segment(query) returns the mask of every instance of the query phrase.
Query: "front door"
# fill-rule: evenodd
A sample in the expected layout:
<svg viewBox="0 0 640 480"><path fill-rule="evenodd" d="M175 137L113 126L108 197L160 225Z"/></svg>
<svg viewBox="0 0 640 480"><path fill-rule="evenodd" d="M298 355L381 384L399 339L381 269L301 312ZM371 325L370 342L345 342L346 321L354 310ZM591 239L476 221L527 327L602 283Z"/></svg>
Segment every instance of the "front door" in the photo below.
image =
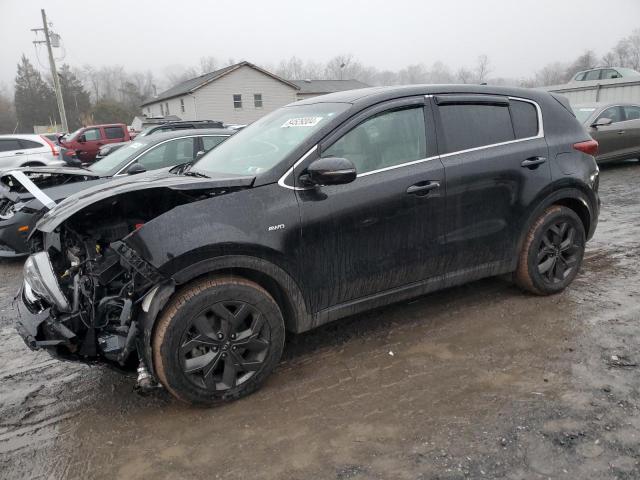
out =
<svg viewBox="0 0 640 480"><path fill-rule="evenodd" d="M447 193L446 222L447 252L452 260L448 271L475 271L502 273L515 259L517 245L526 219L526 210L536 196L549 184L551 177L546 140L543 136L542 119L534 102L488 95L444 95L435 97L438 126L438 144L441 148L441 158L445 168Z"/></svg>
<svg viewBox="0 0 640 480"><path fill-rule="evenodd" d="M610 125L591 127L590 134L599 142L597 161L606 161L624 155L626 140L624 125L624 111L622 106L613 106L606 109L597 116L596 121L601 118L608 118L613 121Z"/></svg>
<svg viewBox="0 0 640 480"><path fill-rule="evenodd" d="M81 136L83 142L78 141L79 147L76 151L77 157L83 162L89 162L94 160L100 147L104 144L102 133L100 127L86 129Z"/></svg>
<svg viewBox="0 0 640 480"><path fill-rule="evenodd" d="M297 191L301 215L301 250L300 261L302 278L314 312L376 294L435 276L443 272L445 260L441 255L445 198L443 166L435 154L432 115L422 96L379 105L351 119L321 143L317 151L293 172L299 178L308 163L319 156L347 158L353 162L358 172L356 180L350 184L318 187Z"/></svg>

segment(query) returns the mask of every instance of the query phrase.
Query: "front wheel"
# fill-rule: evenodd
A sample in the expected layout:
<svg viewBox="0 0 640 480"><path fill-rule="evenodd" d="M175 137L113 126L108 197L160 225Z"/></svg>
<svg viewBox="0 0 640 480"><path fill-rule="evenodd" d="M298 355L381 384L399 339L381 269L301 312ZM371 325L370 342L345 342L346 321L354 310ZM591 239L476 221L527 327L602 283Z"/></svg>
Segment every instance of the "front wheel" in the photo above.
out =
<svg viewBox="0 0 640 480"><path fill-rule="evenodd" d="M190 404L211 405L240 398L258 389L277 364L282 354L285 332L282 314L277 304L268 292L254 282L236 277L218 277L201 280L182 289L168 305L157 324L152 343L154 365L158 378L168 391L177 398Z"/></svg>
<svg viewBox="0 0 640 480"><path fill-rule="evenodd" d="M585 230L582 221L574 211L564 206L554 205L545 210L541 216L532 225L526 237L519 257L518 266L514 276L516 282L521 288L539 295L548 295L562 291L573 281L579 270L583 259L586 240Z"/></svg>

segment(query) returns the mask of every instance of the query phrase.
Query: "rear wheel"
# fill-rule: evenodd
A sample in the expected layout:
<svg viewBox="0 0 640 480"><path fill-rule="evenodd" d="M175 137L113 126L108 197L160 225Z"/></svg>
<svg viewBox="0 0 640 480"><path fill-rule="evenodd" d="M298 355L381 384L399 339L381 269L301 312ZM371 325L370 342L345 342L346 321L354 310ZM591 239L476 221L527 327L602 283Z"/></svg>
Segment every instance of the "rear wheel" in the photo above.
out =
<svg viewBox="0 0 640 480"><path fill-rule="evenodd" d="M574 211L564 206L555 205L548 208L536 221L531 227L527 235L520 255L517 269L515 273L515 281L522 288L538 295L548 295L561 291L571 283L579 271L583 259L586 240L584 226L581 220Z"/></svg>
<svg viewBox="0 0 640 480"><path fill-rule="evenodd" d="M178 399L192 404L211 405L239 398L257 390L276 366L281 356L284 343L284 322L280 309L270 294L256 283L241 278L219 277L199 281L179 292L166 309L159 321L154 334L152 345L155 370L162 384Z"/></svg>

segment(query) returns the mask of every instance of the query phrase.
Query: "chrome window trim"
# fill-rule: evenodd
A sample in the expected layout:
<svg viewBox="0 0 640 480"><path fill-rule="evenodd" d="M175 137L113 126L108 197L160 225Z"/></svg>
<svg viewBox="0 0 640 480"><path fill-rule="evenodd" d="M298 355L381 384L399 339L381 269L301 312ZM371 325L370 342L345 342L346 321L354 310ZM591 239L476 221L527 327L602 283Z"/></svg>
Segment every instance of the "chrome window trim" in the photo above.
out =
<svg viewBox="0 0 640 480"><path fill-rule="evenodd" d="M482 150L495 147L544 138L544 127L541 107L538 103L532 100L520 97L508 96L509 100L523 101L534 105L536 109L538 122L538 130L537 135L529 137L501 142L448 153L411 161L358 174L357 178L387 171L394 169L413 165L433 160L460 154ZM285 184L285 180L293 172L294 168L311 155L318 147L317 144L307 152L289 169L282 175L278 181L278 185L291 190L307 190L314 187L295 187ZM425 95L425 98L430 98L434 95Z"/></svg>
<svg viewBox="0 0 640 480"><path fill-rule="evenodd" d="M228 137L231 135L225 135L217 134L219 135L212 134L207 135L190 135L178 137L174 137L166 140L154 145L150 148L142 152L135 157L128 163L115 173L112 177L125 175L127 174L122 172L134 163L143 155L151 151L159 146L171 141L176 140L187 138L191 138L210 137ZM135 142L135 138L134 140L131 142Z"/></svg>

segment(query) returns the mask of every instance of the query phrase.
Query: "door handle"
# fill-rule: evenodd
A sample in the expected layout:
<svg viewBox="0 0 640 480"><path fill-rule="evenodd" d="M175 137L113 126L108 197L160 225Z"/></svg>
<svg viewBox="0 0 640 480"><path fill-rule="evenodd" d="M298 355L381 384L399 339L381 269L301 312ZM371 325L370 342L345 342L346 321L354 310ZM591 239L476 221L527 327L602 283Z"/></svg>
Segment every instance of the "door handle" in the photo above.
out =
<svg viewBox="0 0 640 480"><path fill-rule="evenodd" d="M437 181L427 181L425 182L420 182L411 186L407 188L406 193L408 194L420 196L425 195L430 191L436 189L440 187L440 183Z"/></svg>
<svg viewBox="0 0 640 480"><path fill-rule="evenodd" d="M15 152L14 155L22 155L25 153L23 152Z"/></svg>
<svg viewBox="0 0 640 480"><path fill-rule="evenodd" d="M619 135L621 135L625 134L625 131L624 130L622 130L615 132Z"/></svg>
<svg viewBox="0 0 640 480"><path fill-rule="evenodd" d="M534 156L536 157L532 157L528 158L521 163L521 166L525 168L531 168L529 169L537 168L538 165L545 163L547 159L544 157L538 156Z"/></svg>

